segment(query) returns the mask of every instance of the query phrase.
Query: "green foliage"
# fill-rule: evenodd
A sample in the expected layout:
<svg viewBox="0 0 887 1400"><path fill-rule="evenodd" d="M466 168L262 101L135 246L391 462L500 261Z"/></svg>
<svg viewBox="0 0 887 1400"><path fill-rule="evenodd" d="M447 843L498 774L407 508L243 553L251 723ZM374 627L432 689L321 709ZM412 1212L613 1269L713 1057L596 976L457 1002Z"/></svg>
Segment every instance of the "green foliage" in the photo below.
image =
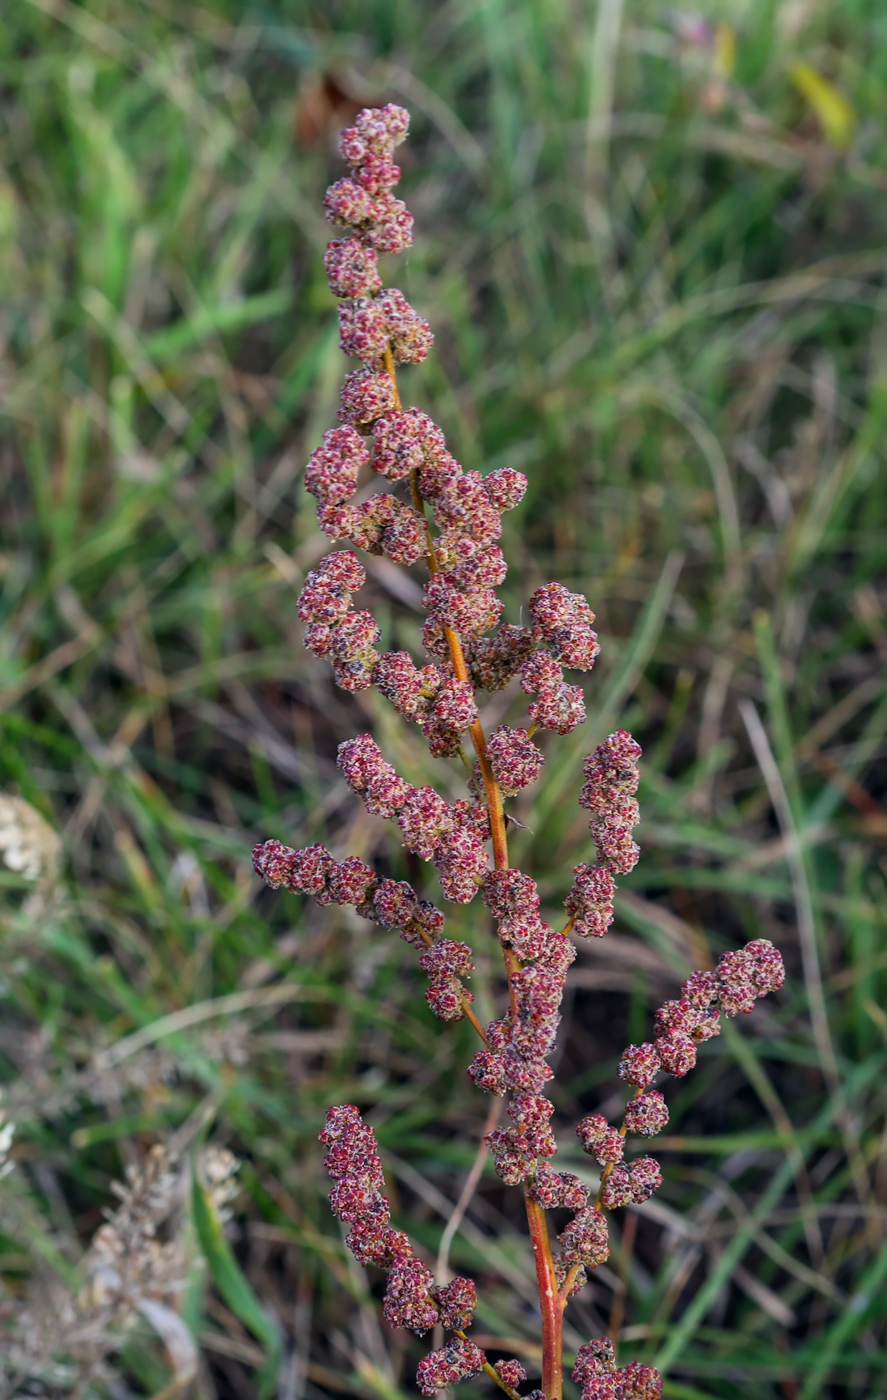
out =
<svg viewBox="0 0 887 1400"><path fill-rule="evenodd" d="M38 1235L76 1261L127 1162L207 1117L245 1164L232 1244L194 1210L213 1283L192 1310L205 1363L221 1393L254 1394L279 1336L293 1394L410 1392L419 1344L383 1335L370 1279L346 1255L326 1206L316 1135L328 1102L357 1101L378 1130L397 1218L433 1257L489 1108L464 1079L472 1032L433 1021L411 949L360 921L258 891L248 857L255 839L322 840L417 880L382 823L357 810L333 767L336 743L371 724L400 772L461 791L461 773L433 760L380 702L344 696L301 647L294 591L326 546L299 482L307 455L333 420L343 364L322 267L321 191L338 172L315 81L330 72L412 108L402 190L417 219L416 247L391 273L438 335L430 362L403 375L405 394L440 421L465 466L525 469L531 491L506 524L508 621L548 577L584 591L597 612L603 655L587 686L590 721L574 736L548 742L544 787L515 805L514 862L539 872L552 919L590 842L576 799L582 755L619 723L644 743L640 866L622 885L615 932L579 955L556 1084L564 1164L582 1168L570 1123L614 1094L617 1053L688 969L753 936L773 937L790 966L787 989L734 1033L706 1046L695 1075L668 1090L672 1132L658 1148L667 1182L632 1239L568 1313L567 1349L606 1331L615 1297L625 1296L622 1352L667 1364L674 1397L863 1400L885 1392L883 1075L887 1060L884 816L887 345L882 321L887 12L865 0L829 7L774 0L706 7L710 31L658 0L581 7L558 0L174 5L23 0L0 27L0 480L0 788L31 801L62 835L64 887L35 905L18 875L4 877L1 1057L18 1167L41 1232L0 1208L0 1273L15 1294L37 1273ZM481 1286L478 1330L535 1352L532 1269L517 1203L487 1174L450 1252ZM467 910L449 925L476 948L479 1014L493 1015L500 989L482 911ZM390 642L418 649L419 617L378 573L366 593ZM852 136L830 144L826 83L851 107ZM323 134L311 145L302 133L309 106Z"/></svg>

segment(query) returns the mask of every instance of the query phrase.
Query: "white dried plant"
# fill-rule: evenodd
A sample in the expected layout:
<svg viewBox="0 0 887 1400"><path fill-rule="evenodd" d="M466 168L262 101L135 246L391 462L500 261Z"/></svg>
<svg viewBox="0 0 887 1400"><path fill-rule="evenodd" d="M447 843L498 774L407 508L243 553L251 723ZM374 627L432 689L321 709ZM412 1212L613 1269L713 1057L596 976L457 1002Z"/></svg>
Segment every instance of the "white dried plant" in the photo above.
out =
<svg viewBox="0 0 887 1400"><path fill-rule="evenodd" d="M113 1358L134 1326L143 1319L161 1339L176 1378L183 1382L196 1372L198 1347L178 1312L182 1292L195 1264L195 1240L187 1218L189 1160L159 1144L136 1166L127 1168L125 1180L112 1188L119 1202L95 1235L77 1270L80 1287L68 1287L57 1275L35 1268L30 1294L23 1304L9 1297L0 1300L0 1318L5 1336L0 1333L0 1378L4 1397L33 1393L33 1386L52 1386L57 1393L83 1393L114 1381ZM234 1176L239 1164L229 1151L209 1146L201 1153L197 1168L217 1210L225 1214L237 1189ZM8 1136L5 1124L0 1127L0 1149Z"/></svg>
<svg viewBox="0 0 887 1400"><path fill-rule="evenodd" d="M55 830L31 804L21 797L0 793L0 858L8 869L20 875L34 886L23 907L23 912L30 915L44 912L58 899L62 846L61 841Z"/></svg>

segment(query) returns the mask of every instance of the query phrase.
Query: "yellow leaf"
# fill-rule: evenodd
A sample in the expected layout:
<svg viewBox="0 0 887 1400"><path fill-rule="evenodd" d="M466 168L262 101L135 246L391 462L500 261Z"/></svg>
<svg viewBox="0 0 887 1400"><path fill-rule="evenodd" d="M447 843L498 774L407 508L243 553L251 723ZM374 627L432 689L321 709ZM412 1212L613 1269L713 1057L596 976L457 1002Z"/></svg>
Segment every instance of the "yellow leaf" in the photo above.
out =
<svg viewBox="0 0 887 1400"><path fill-rule="evenodd" d="M714 59L715 70L724 77L730 77L735 69L736 49L736 33L732 26L722 22L717 27L715 38Z"/></svg>
<svg viewBox="0 0 887 1400"><path fill-rule="evenodd" d="M850 102L838 88L809 65L804 63L797 63L790 69L790 75L795 85L806 99L813 110L822 129L826 141L836 149L843 150L849 146L856 118Z"/></svg>

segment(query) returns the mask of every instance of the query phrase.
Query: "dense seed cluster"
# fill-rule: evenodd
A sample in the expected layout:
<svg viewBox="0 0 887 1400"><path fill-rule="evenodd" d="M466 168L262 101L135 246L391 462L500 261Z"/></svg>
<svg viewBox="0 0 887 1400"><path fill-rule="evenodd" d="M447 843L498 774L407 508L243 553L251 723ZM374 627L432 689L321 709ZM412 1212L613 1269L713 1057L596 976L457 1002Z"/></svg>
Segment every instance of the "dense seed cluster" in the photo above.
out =
<svg viewBox="0 0 887 1400"><path fill-rule="evenodd" d="M339 745L338 765L348 785L361 796L371 813L397 818L405 848L435 865L445 897L457 903L468 903L477 892L487 872L488 862L484 844L489 835L488 816L480 805L471 803L449 804L431 787L416 788L398 777L370 735L365 734Z"/></svg>
<svg viewBox="0 0 887 1400"><path fill-rule="evenodd" d="M578 937L602 937L613 920L613 900L615 885L612 873L602 866L578 865L574 870L574 884L564 903L573 920L572 930Z"/></svg>
<svg viewBox="0 0 887 1400"><path fill-rule="evenodd" d="M334 1214L353 1227L345 1240L361 1264L372 1263L391 1270L398 1261L413 1259L412 1248L406 1235L390 1226L390 1206L381 1191L383 1176L373 1129L363 1123L360 1112L354 1105L347 1104L328 1110L320 1140L328 1149L325 1159L326 1168L333 1181L330 1201ZM429 1325L436 1321L437 1309Z"/></svg>
<svg viewBox="0 0 887 1400"><path fill-rule="evenodd" d="M651 1084L660 1070L677 1077L683 1077L695 1066L698 1045L718 1034L720 1012L732 1017L742 1012L750 1012L758 998L782 987L785 975L781 955L768 939L750 941L743 949L724 953L715 972L696 971L684 982L680 999L666 1002L656 1013L654 1042L626 1048L618 1072L630 1084L644 1089Z"/></svg>
<svg viewBox="0 0 887 1400"><path fill-rule="evenodd" d="M519 1360L513 1358L500 1360L494 1363L494 1368L503 1382L514 1389L527 1378L527 1373L525 1368Z"/></svg>
<svg viewBox="0 0 887 1400"><path fill-rule="evenodd" d="M640 852L630 833L639 820L638 804L634 797L639 781L637 762L641 755L641 748L625 730L619 730L609 736L584 762L585 781L580 796L580 805L591 812L590 827L597 850L599 865L617 875L629 873L637 862Z"/></svg>
<svg viewBox="0 0 887 1400"><path fill-rule="evenodd" d="M572 1374L574 1382L581 1388L581 1400L659 1400L662 1394L662 1378L654 1368L635 1362L616 1368L613 1344L604 1338L591 1342L579 1348Z"/></svg>
<svg viewBox="0 0 887 1400"><path fill-rule="evenodd" d="M595 616L583 595L570 592L563 585L553 582L538 589L530 599L529 610L532 617L534 638L565 666L588 671L592 668L600 650L597 637L593 630Z"/></svg>
<svg viewBox="0 0 887 1400"><path fill-rule="evenodd" d="M371 1263L389 1272L382 1314L390 1326L408 1329L421 1336L438 1323L450 1330L464 1331L471 1323L476 1303L476 1289L472 1280L456 1276L446 1287L436 1287L431 1271L415 1254L406 1234L390 1226L390 1205L382 1193L383 1175L374 1133L353 1104L329 1108L320 1140L327 1149L324 1163L332 1181L330 1205L337 1217L352 1227L345 1241L357 1260L365 1267ZM417 1376L422 1394L429 1395L481 1370L487 1358L473 1343L455 1338L441 1351L433 1352L419 1364Z"/></svg>
<svg viewBox="0 0 887 1400"><path fill-rule="evenodd" d="M421 1393L425 1396L431 1396L481 1372L486 1361L486 1354L469 1339L452 1338L444 1348L432 1352L420 1361L417 1371L417 1380Z"/></svg>

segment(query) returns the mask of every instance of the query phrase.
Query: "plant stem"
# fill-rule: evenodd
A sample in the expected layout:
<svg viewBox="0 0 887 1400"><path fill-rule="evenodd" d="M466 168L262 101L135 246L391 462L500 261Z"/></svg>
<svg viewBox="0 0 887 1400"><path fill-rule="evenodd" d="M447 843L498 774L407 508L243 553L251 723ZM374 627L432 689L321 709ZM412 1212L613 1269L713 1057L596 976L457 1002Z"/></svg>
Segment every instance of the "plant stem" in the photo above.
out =
<svg viewBox="0 0 887 1400"><path fill-rule="evenodd" d="M557 1289L552 1251L545 1212L539 1204L532 1199L525 1183L524 1190L526 1208L535 1262L541 1307L543 1359L542 1388L548 1400L562 1400L562 1309Z"/></svg>

